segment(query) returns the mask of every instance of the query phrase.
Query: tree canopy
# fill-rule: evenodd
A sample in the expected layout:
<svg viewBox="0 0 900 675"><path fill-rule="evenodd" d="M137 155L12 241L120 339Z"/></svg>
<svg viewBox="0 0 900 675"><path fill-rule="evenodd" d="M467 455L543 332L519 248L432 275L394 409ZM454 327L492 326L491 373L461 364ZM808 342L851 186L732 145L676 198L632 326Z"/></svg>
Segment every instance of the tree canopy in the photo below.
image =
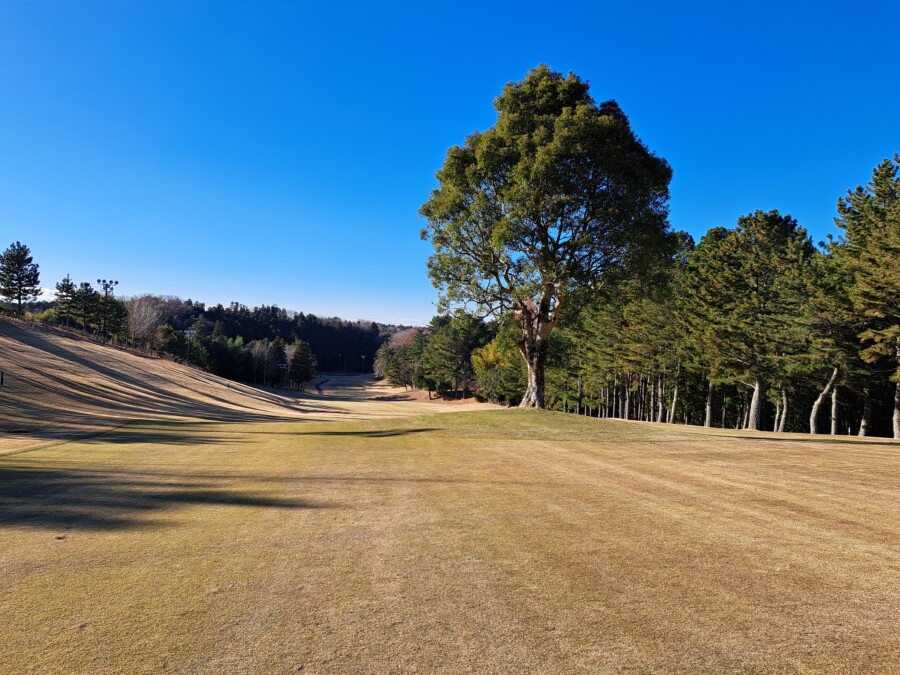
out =
<svg viewBox="0 0 900 675"><path fill-rule="evenodd" d="M16 301L17 316L21 316L23 302L27 302L38 297L40 293L39 276L39 265L34 263L29 247L16 240L5 250L0 258L0 294L11 301Z"/></svg>
<svg viewBox="0 0 900 675"><path fill-rule="evenodd" d="M442 291L441 306L464 305L484 314L515 314L522 332L519 348L530 374L522 407L544 407L544 371L549 337L568 299L578 291L599 289L632 262L650 264L666 249L668 185L672 174L667 162L653 154L634 134L624 113L614 100L597 105L589 93L589 84L570 72L567 76L540 65L521 81L508 84L496 100L497 122L490 129L470 135L463 145L451 148L437 177L439 184L420 211L429 223L421 234L435 246L428 267L431 280Z"/></svg>

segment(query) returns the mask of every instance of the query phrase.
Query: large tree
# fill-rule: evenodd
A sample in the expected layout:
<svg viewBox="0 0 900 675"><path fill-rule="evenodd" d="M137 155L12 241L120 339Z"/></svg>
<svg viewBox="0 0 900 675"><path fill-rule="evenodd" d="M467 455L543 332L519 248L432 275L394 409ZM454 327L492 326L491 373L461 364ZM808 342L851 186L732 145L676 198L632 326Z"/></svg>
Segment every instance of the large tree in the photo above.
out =
<svg viewBox="0 0 900 675"><path fill-rule="evenodd" d="M549 337L568 301L579 291L599 289L630 262L649 259L656 250L664 249L668 234L667 205L671 169L666 161L653 154L634 134L624 113L613 100L598 105L589 94L589 83L570 73L566 76L539 65L521 81L508 84L495 102L498 118L490 129L470 135L463 145L451 148L437 177L439 183L420 213L429 221L421 236L432 241L435 252L429 261L429 276L441 292L441 306L468 305L485 315L514 313L523 332L518 346L528 368L528 385L520 406L544 408L544 375Z"/></svg>
<svg viewBox="0 0 900 675"><path fill-rule="evenodd" d="M17 301L17 316L21 317L23 302L27 302L38 297L40 293L39 278L39 266L33 262L29 247L16 241L5 250L0 258L0 294L11 301Z"/></svg>
<svg viewBox="0 0 900 675"><path fill-rule="evenodd" d="M852 279L849 294L854 307L864 315L868 326L859 336L869 344L862 354L863 358L871 362L884 358L892 359L894 365L892 379L895 383L893 422L893 438L900 438L900 155L895 155L893 161L886 159L875 168L872 179L867 187L859 186L839 201L837 224L846 233L834 250L836 256Z"/></svg>

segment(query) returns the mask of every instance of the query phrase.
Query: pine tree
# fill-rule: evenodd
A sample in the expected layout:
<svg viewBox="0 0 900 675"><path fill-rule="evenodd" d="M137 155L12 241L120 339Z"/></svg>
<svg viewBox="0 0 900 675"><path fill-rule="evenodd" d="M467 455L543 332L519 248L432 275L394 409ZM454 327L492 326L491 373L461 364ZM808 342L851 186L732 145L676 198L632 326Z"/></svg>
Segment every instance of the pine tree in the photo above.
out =
<svg viewBox="0 0 900 675"><path fill-rule="evenodd" d="M767 212L757 211L739 219L735 230L713 229L703 238L690 259L686 289L688 310L697 329L712 371L737 383L752 387L753 393L746 426L751 429L761 429L763 397L769 384L784 379L788 356L803 348L802 327L797 318L803 303L802 291L810 274L814 248L805 231L790 216L782 216L776 211Z"/></svg>
<svg viewBox="0 0 900 675"><path fill-rule="evenodd" d="M68 274L65 278L56 284L56 301L58 306L62 311L65 320L65 324L68 329L69 323L72 310L72 305L74 301L77 288Z"/></svg>
<svg viewBox="0 0 900 675"><path fill-rule="evenodd" d="M848 294L854 306L865 318L868 323L859 336L868 345L862 353L864 359L872 363L884 357L894 362L892 380L895 384L893 422L893 437L900 439L900 153L893 160L885 159L874 169L872 179L866 187L858 186L838 202L838 216L834 222L846 232L834 251L852 280Z"/></svg>
<svg viewBox="0 0 900 675"><path fill-rule="evenodd" d="M294 344L293 354L290 362L289 375L292 380L299 385L300 389L303 390L306 382L313 378L316 373L316 362L310 346L308 342L301 340L297 340Z"/></svg>
<svg viewBox="0 0 900 675"><path fill-rule="evenodd" d="M85 332L94 325L99 323L99 314L101 303L101 297L98 291L88 282L82 282L79 286L74 295L73 304L75 317L80 320L83 332Z"/></svg>
<svg viewBox="0 0 900 675"><path fill-rule="evenodd" d="M34 262L28 247L16 241L5 250L0 258L0 295L11 301L17 301L17 317L21 317L23 303L37 298L40 294L39 277L39 266Z"/></svg>

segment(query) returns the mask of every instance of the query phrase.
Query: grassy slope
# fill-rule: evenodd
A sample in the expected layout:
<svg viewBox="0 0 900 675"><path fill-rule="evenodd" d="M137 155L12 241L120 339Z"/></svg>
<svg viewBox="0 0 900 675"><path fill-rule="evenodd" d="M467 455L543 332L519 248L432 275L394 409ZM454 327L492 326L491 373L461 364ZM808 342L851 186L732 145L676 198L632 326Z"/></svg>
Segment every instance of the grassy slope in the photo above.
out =
<svg viewBox="0 0 900 675"><path fill-rule="evenodd" d="M383 391L391 400L377 401L357 386L359 377L333 377L341 386L340 393L346 400L263 389L228 381L201 371L164 360L145 357L92 343L75 335L64 335L0 319L0 370L5 371L5 384L0 390L0 455L87 435L137 421L158 421L170 423L208 422L253 423L294 419L347 419L388 415L418 414L426 404L403 400L404 392ZM440 404L429 404L435 411L447 407Z"/></svg>
<svg viewBox="0 0 900 675"><path fill-rule="evenodd" d="M156 421L131 424L108 434L0 458L0 621L4 670L44 672L248 672L406 672L411 671L580 672L894 672L900 660L900 445L887 441L849 442L581 419L557 414L497 410L341 423Z"/></svg>

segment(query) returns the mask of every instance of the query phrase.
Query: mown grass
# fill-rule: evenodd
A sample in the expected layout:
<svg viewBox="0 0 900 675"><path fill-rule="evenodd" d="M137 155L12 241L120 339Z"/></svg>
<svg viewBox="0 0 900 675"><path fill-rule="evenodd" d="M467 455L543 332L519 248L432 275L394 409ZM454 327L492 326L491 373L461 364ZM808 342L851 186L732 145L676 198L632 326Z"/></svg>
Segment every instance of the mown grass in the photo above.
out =
<svg viewBox="0 0 900 675"><path fill-rule="evenodd" d="M900 661L900 453L895 442L852 442L606 421L518 410L496 410L345 422L207 422L159 421L127 425L104 435L0 458L0 632L3 672L448 672L891 672Z"/></svg>

